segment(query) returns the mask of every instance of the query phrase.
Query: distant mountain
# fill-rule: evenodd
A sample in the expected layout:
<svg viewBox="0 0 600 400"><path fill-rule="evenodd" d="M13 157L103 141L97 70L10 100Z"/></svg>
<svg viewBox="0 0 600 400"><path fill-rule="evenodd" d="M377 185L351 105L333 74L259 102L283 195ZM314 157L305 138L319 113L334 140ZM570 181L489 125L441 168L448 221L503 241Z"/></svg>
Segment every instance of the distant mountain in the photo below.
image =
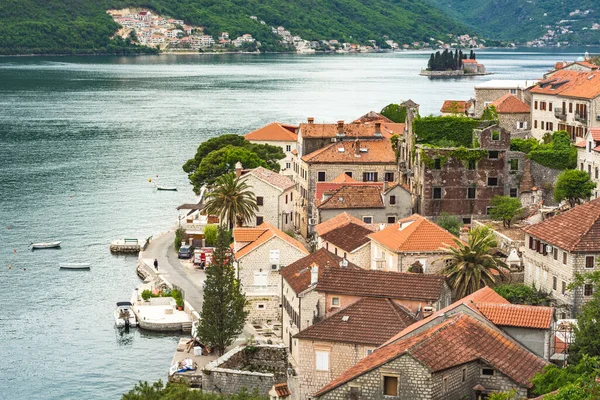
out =
<svg viewBox="0 0 600 400"><path fill-rule="evenodd" d="M109 9L119 9L129 7L147 7L163 15L183 20L187 23L204 26L208 34L217 34L222 31L228 31L232 36L249 33L262 42L266 49L278 50L277 44L278 38L270 32L270 26L283 26L294 34L309 40L334 39L363 44L368 40L382 40L385 35L401 44L422 41L428 42L431 38L448 40L447 34L462 34L475 32L458 20L448 16L430 4L411 0L129 0L1 0L0 5L0 54L31 53L46 53L135 52L140 50L122 40L110 40L118 26L105 11ZM257 16L258 21L248 18L252 15ZM260 20L266 21L266 25L260 24Z"/></svg>
<svg viewBox="0 0 600 400"><path fill-rule="evenodd" d="M523 43L537 39L541 39L541 43L553 44L566 41L570 44L600 44L600 3L596 0L442 0L430 0L444 13L468 25L476 31L489 38Z"/></svg>

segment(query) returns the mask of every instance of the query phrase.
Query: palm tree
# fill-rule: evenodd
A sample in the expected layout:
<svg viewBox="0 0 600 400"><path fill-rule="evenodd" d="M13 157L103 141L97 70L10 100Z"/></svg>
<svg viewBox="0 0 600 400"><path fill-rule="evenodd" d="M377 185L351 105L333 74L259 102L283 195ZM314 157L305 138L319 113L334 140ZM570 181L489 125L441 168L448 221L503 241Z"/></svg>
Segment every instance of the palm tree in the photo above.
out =
<svg viewBox="0 0 600 400"><path fill-rule="evenodd" d="M508 266L498 257L489 253L490 249L496 246L496 244L493 234L489 228L485 227L478 227L471 230L468 235L468 243L455 239L456 247L449 246L445 249L447 254L442 260L446 261L446 266L442 269L441 274L445 276L457 299L462 298L480 289L485 286L494 286L498 281L502 279L508 270Z"/></svg>
<svg viewBox="0 0 600 400"><path fill-rule="evenodd" d="M246 182L242 181L233 173L229 173L219 177L216 182L216 186L214 190L207 195L207 199L204 210L208 214L218 215L223 225L226 222L229 229L233 228L235 224L242 225L253 217L258 209L255 196L250 187Z"/></svg>

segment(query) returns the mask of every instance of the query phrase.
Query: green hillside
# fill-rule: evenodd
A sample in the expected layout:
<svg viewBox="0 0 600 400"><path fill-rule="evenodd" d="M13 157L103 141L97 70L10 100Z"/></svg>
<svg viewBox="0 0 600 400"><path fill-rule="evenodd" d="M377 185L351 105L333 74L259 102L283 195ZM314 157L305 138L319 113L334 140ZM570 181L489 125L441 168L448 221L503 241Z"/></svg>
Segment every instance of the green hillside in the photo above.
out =
<svg viewBox="0 0 600 400"><path fill-rule="evenodd" d="M600 22L600 8L597 0L576 0L572 1L562 0L431 0L441 11L454 18L465 23L478 32L489 38L512 41L523 43L540 37L550 30L558 32L563 28L573 33L559 34L556 41L567 41L571 44L600 44L600 30L592 30L592 25ZM577 9L581 12L572 15Z"/></svg>
<svg viewBox="0 0 600 400"><path fill-rule="evenodd" d="M185 20L189 24L204 26L210 35L226 30L232 35L249 33L262 42L265 50L278 50L277 37L272 34L269 27L283 25L293 33L301 36L305 39L334 39L358 43L371 39L378 40L386 35L402 44L414 41L429 41L430 37L448 39L447 34L474 33L471 29L428 4L409 0L193 0L1 0L0 5L0 54L39 53L91 53L140 51L132 45L122 40L114 41L109 39L118 27L106 13L107 8L148 7L163 15ZM268 24L262 25L248 17L253 14Z"/></svg>

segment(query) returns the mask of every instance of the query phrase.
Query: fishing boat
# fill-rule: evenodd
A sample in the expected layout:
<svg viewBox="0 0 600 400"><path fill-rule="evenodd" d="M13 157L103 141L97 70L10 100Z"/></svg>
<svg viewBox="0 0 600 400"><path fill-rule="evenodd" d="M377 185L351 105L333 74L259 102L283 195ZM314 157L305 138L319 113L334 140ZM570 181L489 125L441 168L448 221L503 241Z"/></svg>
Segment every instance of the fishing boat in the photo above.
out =
<svg viewBox="0 0 600 400"><path fill-rule="evenodd" d="M117 307L114 312L115 324L117 328L122 328L137 327L137 320L135 315L131 309L132 303L130 302L117 302Z"/></svg>
<svg viewBox="0 0 600 400"><path fill-rule="evenodd" d="M53 242L47 242L31 243L30 246L33 249L45 249L56 248L60 248L61 244L61 241L57 241Z"/></svg>
<svg viewBox="0 0 600 400"><path fill-rule="evenodd" d="M90 270L91 268L90 264L88 263L63 263L65 264L60 264L60 270Z"/></svg>
<svg viewBox="0 0 600 400"><path fill-rule="evenodd" d="M177 187L173 186L157 185L156 188L157 190L162 191L177 191Z"/></svg>

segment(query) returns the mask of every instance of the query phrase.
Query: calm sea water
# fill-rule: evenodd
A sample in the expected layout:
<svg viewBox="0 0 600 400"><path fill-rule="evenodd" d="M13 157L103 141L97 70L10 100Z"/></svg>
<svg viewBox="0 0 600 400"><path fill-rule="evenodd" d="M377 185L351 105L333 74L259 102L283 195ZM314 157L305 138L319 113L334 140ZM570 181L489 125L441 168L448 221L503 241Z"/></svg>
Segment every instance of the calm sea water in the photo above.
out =
<svg viewBox="0 0 600 400"><path fill-rule="evenodd" d="M112 312L116 301L127 300L138 281L135 272L136 258L112 256L107 248L111 240L124 237L145 237L169 229L177 218L176 206L194 198L181 167L202 140L224 133L244 133L275 120L296 124L311 115L318 121L352 120L369 111L410 98L421 105L421 114L437 113L444 99L467 99L472 96L474 84L491 79L533 79L541 76L555 61L575 59L585 50L551 51L480 51L479 58L497 75L448 81L431 80L417 75L428 59L427 53L318 56L275 55L269 56L213 56L0 58L0 356L0 399L116 399L140 380L164 379L177 342L176 336L137 332L121 336L114 330ZM63 240L62 250L30 252L26 249L31 241ZM60 262L91 262L91 273L62 272L57 269ZM158 176L159 182L178 185L179 192L154 192L147 178Z"/></svg>

